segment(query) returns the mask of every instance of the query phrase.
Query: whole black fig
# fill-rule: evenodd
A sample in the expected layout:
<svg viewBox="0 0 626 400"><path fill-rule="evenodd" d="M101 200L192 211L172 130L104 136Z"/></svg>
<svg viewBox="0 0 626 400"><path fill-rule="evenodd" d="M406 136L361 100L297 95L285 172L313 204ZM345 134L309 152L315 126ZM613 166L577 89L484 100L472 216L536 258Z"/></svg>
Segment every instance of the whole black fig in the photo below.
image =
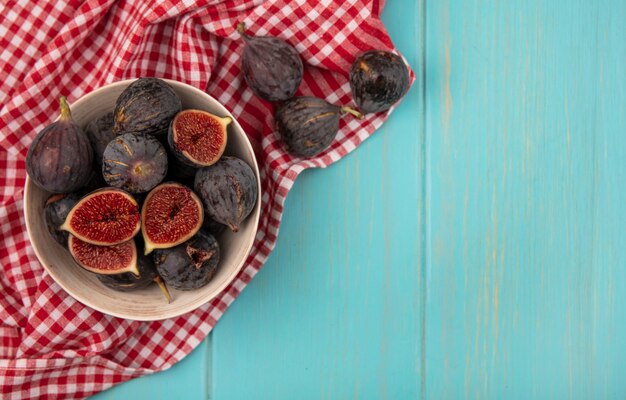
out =
<svg viewBox="0 0 626 400"><path fill-rule="evenodd" d="M158 135L167 133L170 122L182 108L181 100L172 87L162 80L157 78L139 78L128 86L117 99L114 112L114 123L113 132L118 135L125 133L142 133Z"/></svg>
<svg viewBox="0 0 626 400"><path fill-rule="evenodd" d="M409 86L409 70L401 57L390 52L373 50L363 53L353 62L350 72L350 84L354 100L362 112L369 113L384 111L388 109L404 96Z"/></svg>
<svg viewBox="0 0 626 400"><path fill-rule="evenodd" d="M172 287L179 290L190 290L197 289L207 284L215 275L220 258L220 249L217 240L210 234L200 230L196 235L187 241L177 246L171 248L155 250L153 257L158 272L168 286Z"/></svg>
<svg viewBox="0 0 626 400"><path fill-rule="evenodd" d="M331 104L322 99L311 97L295 97L284 102L276 111L275 118L278 131L290 154L303 157L313 157L328 147L335 137L339 129L339 123L341 116L345 113L350 113L359 118L364 117L359 112L347 107L342 107Z"/></svg>
<svg viewBox="0 0 626 400"><path fill-rule="evenodd" d="M234 232L238 232L240 223L250 214L256 203L258 192L257 181L253 170L243 161L235 157L224 156L216 163L208 167L204 167L198 170L195 177L194 187L196 192L201 198L206 214L215 221L228 226Z"/></svg>
<svg viewBox="0 0 626 400"><path fill-rule="evenodd" d="M117 187L132 193L140 193L149 191L160 183L166 175L168 167L168 157L164 146L152 135L132 133L127 133L117 137L108 144L103 154L102 175L109 186Z"/></svg>
<svg viewBox="0 0 626 400"><path fill-rule="evenodd" d="M65 97L61 97L60 101L61 107L61 115L58 121L52 123L39 132L28 149L26 160L26 167L28 175L37 186L51 193L66 193L75 191L85 185L91 177L93 157L93 151L88 138L79 126L74 123L71 117L71 113Z"/></svg>
<svg viewBox="0 0 626 400"><path fill-rule="evenodd" d="M48 231L53 239L63 246L67 246L68 238L68 232L61 230L60 226L64 223L67 216L76 203L80 200L81 196L76 193L70 193L68 194L56 194L52 195L47 199L43 209L44 220L46 224Z"/></svg>
<svg viewBox="0 0 626 400"><path fill-rule="evenodd" d="M257 96L268 101L280 101L288 99L294 95L301 82L303 74L303 63L296 49L282 39L268 36L256 37L249 36L245 31L245 25L241 22L237 27L238 32L242 35L246 43L242 54L241 65L244 77L248 85Z"/></svg>
<svg viewBox="0 0 626 400"><path fill-rule="evenodd" d="M85 132L89 139L94 152L95 161L99 167L102 163L102 157L105 149L109 142L114 139L116 135L112 131L114 124L113 113L111 112L91 121L87 126Z"/></svg>

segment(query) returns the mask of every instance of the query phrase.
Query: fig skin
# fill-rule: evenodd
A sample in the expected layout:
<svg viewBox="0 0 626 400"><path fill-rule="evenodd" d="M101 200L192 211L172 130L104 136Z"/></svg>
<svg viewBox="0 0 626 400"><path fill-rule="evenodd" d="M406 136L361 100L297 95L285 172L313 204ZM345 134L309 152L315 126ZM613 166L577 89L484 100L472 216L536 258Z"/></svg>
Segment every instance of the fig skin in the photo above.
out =
<svg viewBox="0 0 626 400"><path fill-rule="evenodd" d="M144 77L136 80L125 89L117 99L114 114L114 122L113 133L117 135L125 133L142 133L160 136L166 133L171 121L177 113L181 111L182 107L181 101L173 88L164 81L158 78Z"/></svg>
<svg viewBox="0 0 626 400"><path fill-rule="evenodd" d="M122 189L131 193L141 193L149 191L163 181L167 173L168 167L168 157L165 149L159 141L152 135L132 133L127 133L117 137L108 144L103 155L102 174L108 185Z"/></svg>
<svg viewBox="0 0 626 400"><path fill-rule="evenodd" d="M67 246L69 233L60 229L70 211L76 203L80 200L81 196L76 193L70 193L68 194L56 194L51 196L47 199L43 209L44 220L50 236L57 242L65 247Z"/></svg>
<svg viewBox="0 0 626 400"><path fill-rule="evenodd" d="M154 265L152 258L144 255L138 252L137 263L138 276L131 272L127 272L119 274L107 275L102 275L96 274L99 281L106 286L117 291L126 292L147 287L153 283L158 274Z"/></svg>
<svg viewBox="0 0 626 400"><path fill-rule="evenodd" d="M302 157L312 157L323 151L332 143L338 132L340 119L343 114L350 113L359 118L363 117L360 113L348 107L342 107L331 104L322 99L311 97L295 97L284 102L277 110L275 114L275 122L280 136L290 154Z"/></svg>
<svg viewBox="0 0 626 400"><path fill-rule="evenodd" d="M61 97L60 101L61 107L61 114L59 120L50 124L40 131L29 147L26 159L26 167L28 175L38 187L51 193L67 193L75 191L86 185L91 177L91 173L93 158L93 150L88 138L79 126L74 123L71 117L70 109L65 97Z"/></svg>
<svg viewBox="0 0 626 400"><path fill-rule="evenodd" d="M303 63L296 49L284 40L271 36L253 37L245 33L245 24L241 23L237 26L237 30L246 42L241 59L241 67L245 80L252 91L259 97L268 101L282 101L290 98L294 95L301 83L303 74Z"/></svg>
<svg viewBox="0 0 626 400"><path fill-rule="evenodd" d="M210 233L199 231L196 235L187 241L179 245L172 248L155 250L153 257L155 265L159 274L168 286L172 287L179 290L192 290L197 289L205 285L215 276L220 258L220 250L218 242Z"/></svg>
<svg viewBox="0 0 626 400"><path fill-rule="evenodd" d="M198 168L190 166L180 161L177 157L172 154L170 154L168 158L168 176L170 180L177 181L186 185L187 186L193 186L193 180L198 169Z"/></svg>
<svg viewBox="0 0 626 400"><path fill-rule="evenodd" d="M112 111L91 121L86 127L85 132L94 151L94 161L98 166L102 166L102 159L104 151L110 141L114 139L116 135L113 132L114 120Z"/></svg>
<svg viewBox="0 0 626 400"><path fill-rule="evenodd" d="M349 76L351 89L354 100L359 108L364 113L373 113L387 110L404 96L409 87L409 71L403 59L398 55L385 51L372 50L364 53L357 58L352 65Z"/></svg>
<svg viewBox="0 0 626 400"><path fill-rule="evenodd" d="M256 178L252 169L241 159L229 156L224 156L216 164L199 169L195 176L194 187L200 197L204 206L205 214L215 221L226 225L234 232L238 232L240 223L251 213L257 200L258 190Z"/></svg>
<svg viewBox="0 0 626 400"><path fill-rule="evenodd" d="M216 236L220 234L226 230L227 226L216 221L215 221L207 215L205 213L204 220L202 226L203 230Z"/></svg>

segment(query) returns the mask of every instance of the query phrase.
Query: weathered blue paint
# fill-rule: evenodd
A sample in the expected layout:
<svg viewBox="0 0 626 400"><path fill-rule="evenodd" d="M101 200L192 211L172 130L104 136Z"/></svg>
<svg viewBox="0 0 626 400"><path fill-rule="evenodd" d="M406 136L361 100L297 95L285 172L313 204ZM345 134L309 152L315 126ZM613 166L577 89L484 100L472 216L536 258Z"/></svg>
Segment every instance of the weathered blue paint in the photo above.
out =
<svg viewBox="0 0 626 400"><path fill-rule="evenodd" d="M626 307L620 306L620 297L626 294L626 205L626 30L626 2L622 0L521 1L451 0L409 2L388 0L383 17L395 42L418 73L416 85L383 128L355 152L328 169L304 172L289 195L278 244L269 261L224 316L212 335L210 350L206 345L168 372L130 382L101 395L99 399L128 398L206 399L410 399L618 399L626 397L626 340Z"/></svg>

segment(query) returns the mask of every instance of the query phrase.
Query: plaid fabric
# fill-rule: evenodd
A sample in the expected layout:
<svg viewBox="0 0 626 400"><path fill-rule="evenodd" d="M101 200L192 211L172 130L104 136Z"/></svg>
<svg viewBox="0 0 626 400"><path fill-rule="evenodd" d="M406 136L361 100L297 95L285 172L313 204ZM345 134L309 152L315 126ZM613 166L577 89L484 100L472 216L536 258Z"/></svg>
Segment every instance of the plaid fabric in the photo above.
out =
<svg viewBox="0 0 626 400"><path fill-rule="evenodd" d="M341 129L330 149L313 159L292 158L285 152L272 128L273 105L255 97L240 76L239 60L243 44L235 30L237 22L244 20L251 34L280 36L296 46L306 64L304 79L297 94L318 96L337 104L353 104L346 72L357 54L371 48L393 50L393 46L379 18L383 0L210 0L156 1L72 0L5 0L0 3L0 166L0 262L3 272L0 276L0 384L1 398L82 398L134 377L167 369L192 351L203 340L228 307L263 265L276 242L284 201L298 174L308 167L326 167L353 150L382 124L387 114L368 115L366 119L342 118ZM216 299L195 311L174 319L150 323L125 320L104 315L73 300L47 275L34 254L25 229L23 196L26 151L35 134L56 117L58 97L66 94L70 102L104 84L141 76L155 76L181 81L208 92L233 112L252 140L263 175L262 217L254 246L241 273Z"/></svg>

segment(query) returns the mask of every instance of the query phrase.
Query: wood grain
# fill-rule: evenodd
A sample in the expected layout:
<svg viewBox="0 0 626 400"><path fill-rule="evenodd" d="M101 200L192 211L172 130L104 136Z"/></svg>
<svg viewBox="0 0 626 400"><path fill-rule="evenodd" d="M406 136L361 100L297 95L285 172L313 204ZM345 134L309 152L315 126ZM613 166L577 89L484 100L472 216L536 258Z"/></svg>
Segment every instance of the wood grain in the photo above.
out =
<svg viewBox="0 0 626 400"><path fill-rule="evenodd" d="M625 293L626 237L620 228L626 220L623 190L626 168L625 78L626 66L625 30L626 3L622 1L543 1L505 2L469 0L429 2L427 8L427 123L429 244L428 299L426 306L427 379L426 398L441 399L480 398L559 399L625 398L626 386L620 372L626 365L626 313L619 300Z"/></svg>
<svg viewBox="0 0 626 400"><path fill-rule="evenodd" d="M198 398L229 399L345 399L620 399L626 397L626 384L621 375L626 366L626 313L619 299L626 294L626 241L623 185L626 180L626 46L625 34L626 1L524 1L448 0L408 3L388 0L383 16L393 40L414 67L422 65L422 77L384 127L355 152L329 169L305 172L289 196L277 247L270 259L214 330L207 394ZM200 365L198 359L185 359L177 382L171 373L165 392L174 396L186 386L187 365ZM127 391L113 389L126 395L149 393L158 375Z"/></svg>

